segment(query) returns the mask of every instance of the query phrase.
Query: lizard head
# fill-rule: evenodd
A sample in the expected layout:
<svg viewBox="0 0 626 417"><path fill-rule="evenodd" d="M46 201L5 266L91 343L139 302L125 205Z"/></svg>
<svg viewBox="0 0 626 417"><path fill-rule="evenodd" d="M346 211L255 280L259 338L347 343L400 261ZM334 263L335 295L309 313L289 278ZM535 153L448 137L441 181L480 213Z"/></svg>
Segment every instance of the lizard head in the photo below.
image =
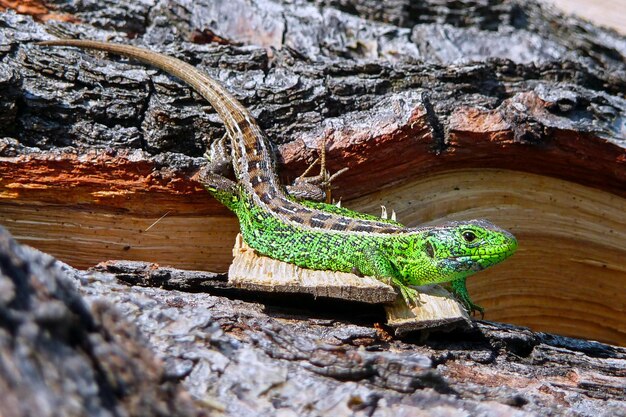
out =
<svg viewBox="0 0 626 417"><path fill-rule="evenodd" d="M466 277L500 262L512 255L518 247L516 238L509 232L485 220L473 220L461 222L450 222L440 225L421 229L415 229L413 236L409 235L404 251L396 251L396 260L395 265L406 280L416 285L420 285L450 281Z"/></svg>

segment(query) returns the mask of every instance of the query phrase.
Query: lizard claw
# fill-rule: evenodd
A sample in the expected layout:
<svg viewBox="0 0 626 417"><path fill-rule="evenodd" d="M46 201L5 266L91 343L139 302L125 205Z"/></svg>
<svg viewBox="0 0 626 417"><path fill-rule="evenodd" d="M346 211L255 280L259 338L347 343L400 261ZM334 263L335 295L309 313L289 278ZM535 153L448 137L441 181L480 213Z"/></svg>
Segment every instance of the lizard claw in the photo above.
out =
<svg viewBox="0 0 626 417"><path fill-rule="evenodd" d="M332 182L340 175L347 171L347 166L330 175L326 168L326 140L324 137L319 153L319 157L315 159L301 175L294 180L293 185L287 187L290 195L299 199L305 199L315 201L324 201L330 204L331 196ZM320 171L318 175L309 176L308 175L318 163L320 166Z"/></svg>
<svg viewBox="0 0 626 417"><path fill-rule="evenodd" d="M467 310L470 314L470 315L475 316L477 312L481 314L480 315L481 320L484 319L484 308L483 308L479 305L475 304L470 301L468 304L464 303L464 305Z"/></svg>
<svg viewBox="0 0 626 417"><path fill-rule="evenodd" d="M484 309L479 305L473 303L467 291L465 281L466 283L466 278L455 280L450 282L451 288L453 292L469 313L472 316L477 312L481 314L481 319L484 318Z"/></svg>
<svg viewBox="0 0 626 417"><path fill-rule="evenodd" d="M408 307L412 309L413 308L423 305L419 292L413 288L404 285L398 287L400 294L403 298Z"/></svg>

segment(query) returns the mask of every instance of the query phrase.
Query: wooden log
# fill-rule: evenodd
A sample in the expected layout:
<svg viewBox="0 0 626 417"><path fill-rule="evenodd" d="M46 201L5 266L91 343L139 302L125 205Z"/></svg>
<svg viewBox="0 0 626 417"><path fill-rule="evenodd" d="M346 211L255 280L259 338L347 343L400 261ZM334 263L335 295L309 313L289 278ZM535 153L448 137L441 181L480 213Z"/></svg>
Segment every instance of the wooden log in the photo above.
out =
<svg viewBox="0 0 626 417"><path fill-rule="evenodd" d="M622 415L626 404L623 380L626 352L624 348L541 333L499 323L477 322L475 327L396 340L377 321L383 316L368 304L342 303L327 311L260 298L254 303L212 294L164 289L160 285L181 285L181 274L149 265L107 265L114 273L77 270L29 247L17 244L0 226L0 386L2 390L0 413L4 416L50 415L50 410L69 416L112 414L133 416L280 415L358 417L370 415L463 414L470 415ZM130 275L145 276L155 273L142 285L128 285ZM188 274L197 284L198 274ZM173 272L174 280L162 279Z"/></svg>
<svg viewBox="0 0 626 417"><path fill-rule="evenodd" d="M320 142L328 140L330 169L351 168L338 182L334 195L350 207L376 213L381 203L400 211L400 220L409 225L483 216L513 231L520 238L520 251L512 260L469 281L471 295L487 308L487 318L528 325L537 329L624 343L624 235L623 213L626 185L623 92L625 88L623 38L574 19L566 20L532 2L523 6L506 0L497 8L464 8L462 22L455 3L430 8L400 0L382 10L369 2L352 1L354 8L304 7L259 1L242 4L230 2L212 8L194 3L191 14L172 15L164 3L153 9L121 6L125 12L111 17L105 9L90 11L89 18L122 31L97 30L84 24L73 28L85 37L124 40L128 32L143 34L135 42L151 42L153 48L185 58L218 78L247 105L278 146L284 180L297 176L315 156ZM0 16L5 44L0 67L0 221L21 239L83 268L108 259L145 260L194 270L226 271L231 260L230 248L237 231L236 221L189 178L201 163L206 140L222 136L224 130L214 114L204 112L205 103L178 82L151 69L102 55L67 49L41 49L27 43L45 37L46 26L8 12ZM219 16L236 15L243 6L254 19L228 23ZM155 39L180 39L181 34L194 42L159 45ZM145 26L148 13L169 22ZM58 12L78 13L70 7Z"/></svg>
<svg viewBox="0 0 626 417"><path fill-rule="evenodd" d="M276 1L180 2L57 3L53 12L36 2L0 2L0 7L16 7L42 21L59 16L78 25L37 23L22 15L0 12L0 221L19 237L83 267L112 259L134 259L200 270L227 271L237 222L192 180L207 142L224 134L220 122L188 88L159 72L104 54L91 54L69 49L44 50L28 44L54 31L86 38L134 42L183 58L219 79L249 108L277 146L284 180L295 177L315 156L321 140L328 140L330 169L351 168L337 183L335 196L351 207L377 213L382 203L401 212L401 220L410 225L483 215L516 232L522 248L512 260L469 281L472 298L488 308L486 316L619 343L624 340L622 207L626 186L624 133L624 38L576 19L567 19L536 3L504 0L487 6L470 1L353 0L337 2L280 2ZM80 271L16 243L0 228L0 415L7 416L58 414L283 416L486 415L623 415L625 349L486 321L445 333L418 331L399 340L384 322L384 311L373 304L313 301L228 289L224 276L128 261L101 265L100 270Z"/></svg>
<svg viewBox="0 0 626 417"><path fill-rule="evenodd" d="M455 299L453 295L440 286L436 285L427 286L417 287L420 295L420 304L412 308L408 308L405 301L400 297L396 298L394 303L385 306L387 318L387 324L393 329L396 336L402 336L418 330L434 329L438 330L472 326L468 313L460 303Z"/></svg>
<svg viewBox="0 0 626 417"><path fill-rule="evenodd" d="M312 294L315 298L320 297L364 302L372 304L383 303L390 303L396 300L397 294L392 287L372 277L359 277L353 274L339 272L310 270L262 256L248 246L242 239L241 235L238 235L233 250L233 260L228 271L229 283L235 287L253 291Z"/></svg>

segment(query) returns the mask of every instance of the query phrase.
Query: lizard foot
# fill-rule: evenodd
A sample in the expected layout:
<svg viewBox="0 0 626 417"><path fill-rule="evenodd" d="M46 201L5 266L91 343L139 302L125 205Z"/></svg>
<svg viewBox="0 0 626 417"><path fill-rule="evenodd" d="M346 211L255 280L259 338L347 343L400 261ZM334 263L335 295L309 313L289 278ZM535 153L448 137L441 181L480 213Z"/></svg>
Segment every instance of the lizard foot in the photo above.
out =
<svg viewBox="0 0 626 417"><path fill-rule="evenodd" d="M331 197L332 181L348 170L347 166L331 175L326 168L326 138L324 138L320 150L320 156L297 178L295 180L292 186L287 187L290 195L298 199L307 199L307 200L330 203ZM320 174L313 176L307 176L318 163L320 164Z"/></svg>
<svg viewBox="0 0 626 417"><path fill-rule="evenodd" d="M479 305L473 303L471 300L467 299L461 299L459 300L471 316L475 316L477 312L478 313L480 314L481 321L484 317L484 308ZM459 298L462 298L460 297L456 296Z"/></svg>
<svg viewBox="0 0 626 417"><path fill-rule="evenodd" d="M229 157L230 153L228 149L228 135L225 133L223 137L213 142L205 152L204 156L207 160L207 170L208 170L219 175L226 176L232 169L232 164Z"/></svg>
<svg viewBox="0 0 626 417"><path fill-rule="evenodd" d="M209 167L204 166L195 174L193 178L197 181L201 183L204 187L211 190L227 191L235 194L236 188L236 183L233 181L211 171Z"/></svg>
<svg viewBox="0 0 626 417"><path fill-rule="evenodd" d="M405 285L396 285L399 291L405 302L409 308L414 308L423 305L419 292L413 288L409 287Z"/></svg>

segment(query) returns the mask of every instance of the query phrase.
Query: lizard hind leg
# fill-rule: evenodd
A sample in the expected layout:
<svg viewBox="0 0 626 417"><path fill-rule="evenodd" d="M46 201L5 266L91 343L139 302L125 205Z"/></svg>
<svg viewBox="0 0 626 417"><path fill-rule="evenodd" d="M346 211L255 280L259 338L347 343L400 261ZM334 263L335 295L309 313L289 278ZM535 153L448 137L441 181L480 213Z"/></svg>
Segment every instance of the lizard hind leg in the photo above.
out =
<svg viewBox="0 0 626 417"><path fill-rule="evenodd" d="M291 186L287 186L288 193L293 197L300 200L307 200L330 203L331 199L331 185L333 180L349 169L345 167L331 175L326 168L326 138L323 138L320 150L320 156L313 161L309 166L294 182ZM307 176L318 163L320 164L320 171L318 175L311 176Z"/></svg>

